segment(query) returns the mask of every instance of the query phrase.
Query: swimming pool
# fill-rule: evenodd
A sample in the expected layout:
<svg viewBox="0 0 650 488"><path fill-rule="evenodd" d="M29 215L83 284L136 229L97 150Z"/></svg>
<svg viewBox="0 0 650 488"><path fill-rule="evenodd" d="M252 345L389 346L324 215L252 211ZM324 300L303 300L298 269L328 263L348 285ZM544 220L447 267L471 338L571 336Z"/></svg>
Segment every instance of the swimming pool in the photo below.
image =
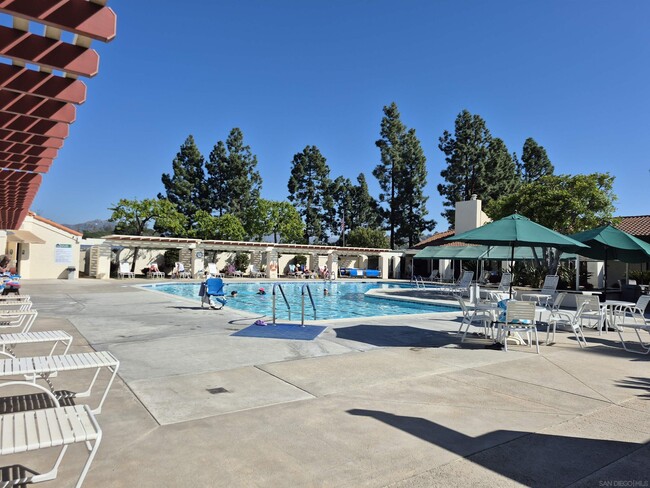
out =
<svg viewBox="0 0 650 488"><path fill-rule="evenodd" d="M409 288L409 286L376 282L371 283L361 282L315 282L308 282L316 307L316 320L395 315L458 311L460 309L453 306L433 305L380 298L364 295L367 290L379 288ZM272 298L271 291L274 283L233 283L225 282L225 291L228 298L227 307L271 317L272 313ZM200 301L198 294L200 283L162 283L164 284L142 285L143 288ZM283 282L281 284L291 308L291 320L301 320L301 290L304 282ZM288 319L288 311L278 290L276 288L276 318ZM309 299L305 296L305 320L314 320L313 310ZM259 287L265 287L266 295L257 295ZM231 291L237 291L237 298L230 298ZM329 295L325 296L324 291L327 287Z"/></svg>

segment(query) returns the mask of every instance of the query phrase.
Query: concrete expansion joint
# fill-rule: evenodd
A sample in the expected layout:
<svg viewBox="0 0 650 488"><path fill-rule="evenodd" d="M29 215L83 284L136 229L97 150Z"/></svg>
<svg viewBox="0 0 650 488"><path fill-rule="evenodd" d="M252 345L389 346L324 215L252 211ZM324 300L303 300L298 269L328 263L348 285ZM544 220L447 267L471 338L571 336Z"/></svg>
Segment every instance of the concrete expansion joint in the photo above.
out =
<svg viewBox="0 0 650 488"><path fill-rule="evenodd" d="M309 395L314 398L317 398L317 396L301 387L295 384L290 382L285 379L266 370L262 366L258 365L253 365L254 368L285 383L286 384L295 388Z"/></svg>

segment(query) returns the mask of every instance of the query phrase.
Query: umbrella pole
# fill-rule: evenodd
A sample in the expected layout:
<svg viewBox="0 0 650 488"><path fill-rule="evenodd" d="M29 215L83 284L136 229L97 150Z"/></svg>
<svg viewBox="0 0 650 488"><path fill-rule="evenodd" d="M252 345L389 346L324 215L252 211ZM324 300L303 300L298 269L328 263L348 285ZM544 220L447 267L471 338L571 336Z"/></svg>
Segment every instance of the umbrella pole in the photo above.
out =
<svg viewBox="0 0 650 488"><path fill-rule="evenodd" d="M511 246L511 266L510 271L512 274L512 278L514 278L514 243L512 243ZM509 293L509 298L512 299L512 295L513 279L510 280Z"/></svg>
<svg viewBox="0 0 650 488"><path fill-rule="evenodd" d="M605 251L604 272L604 284L603 282L604 288L604 295L606 301L607 299L607 271L608 263L607 250L607 246L605 246Z"/></svg>

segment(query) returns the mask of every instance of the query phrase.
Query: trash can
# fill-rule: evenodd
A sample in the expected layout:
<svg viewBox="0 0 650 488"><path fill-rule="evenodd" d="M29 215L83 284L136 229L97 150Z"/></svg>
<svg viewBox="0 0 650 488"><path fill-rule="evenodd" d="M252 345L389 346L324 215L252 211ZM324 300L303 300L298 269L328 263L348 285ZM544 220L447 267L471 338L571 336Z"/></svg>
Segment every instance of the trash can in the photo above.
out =
<svg viewBox="0 0 650 488"><path fill-rule="evenodd" d="M68 280L71 280L75 278L75 274L76 268L74 267L69 267L67 268L68 274Z"/></svg>

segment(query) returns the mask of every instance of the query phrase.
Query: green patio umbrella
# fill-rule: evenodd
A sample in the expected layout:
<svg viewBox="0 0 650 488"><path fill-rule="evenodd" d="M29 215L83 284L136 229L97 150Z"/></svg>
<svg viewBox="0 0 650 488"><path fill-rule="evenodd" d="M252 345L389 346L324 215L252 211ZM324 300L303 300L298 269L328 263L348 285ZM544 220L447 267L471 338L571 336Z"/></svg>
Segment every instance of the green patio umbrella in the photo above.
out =
<svg viewBox="0 0 650 488"><path fill-rule="evenodd" d="M585 244L536 223L525 217L518 214L514 214L475 229L447 238L446 241L456 241L493 246L510 246L510 257L511 265L514 266L515 247L528 247L543 246L552 247L562 250L576 251L578 249L587 247ZM510 288L510 296L512 296L512 282Z"/></svg>
<svg viewBox="0 0 650 488"><path fill-rule="evenodd" d="M574 234L570 237L591 247L590 248L578 250L578 254L594 259L605 261L604 277L605 289L607 286L607 263L609 259L618 260L627 263L637 263L650 261L650 244L647 243L609 224L594 229Z"/></svg>

